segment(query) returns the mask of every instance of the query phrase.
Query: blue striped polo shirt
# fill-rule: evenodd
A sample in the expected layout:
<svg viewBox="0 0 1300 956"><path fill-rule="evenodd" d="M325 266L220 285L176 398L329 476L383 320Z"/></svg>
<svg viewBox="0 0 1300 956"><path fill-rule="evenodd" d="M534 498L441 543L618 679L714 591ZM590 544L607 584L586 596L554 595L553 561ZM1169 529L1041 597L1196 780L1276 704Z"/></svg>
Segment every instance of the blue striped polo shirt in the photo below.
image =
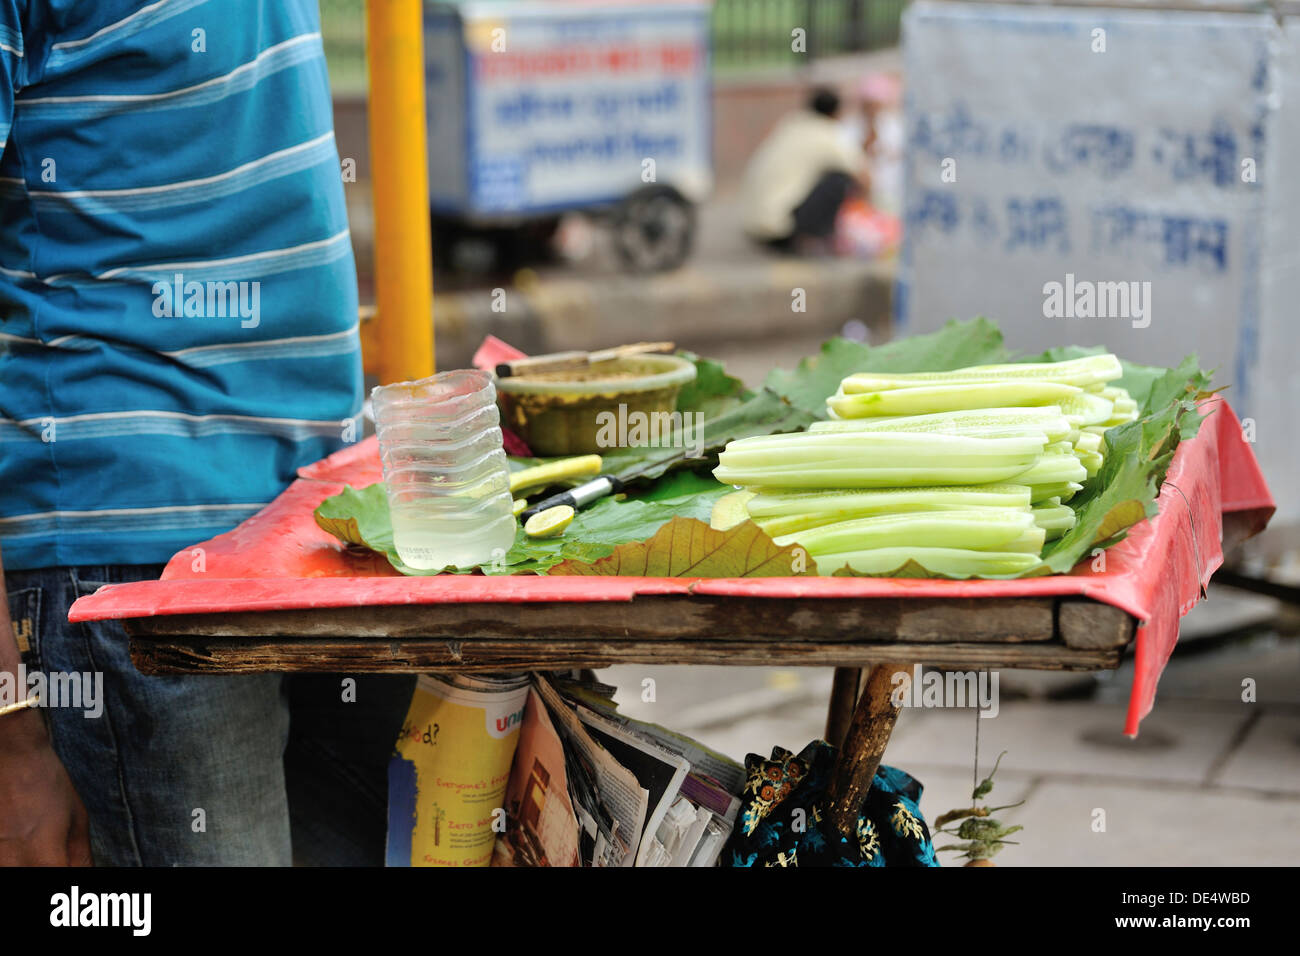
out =
<svg viewBox="0 0 1300 956"><path fill-rule="evenodd" d="M0 505L0 551L6 568L154 563L243 521L283 490L299 468L358 436L362 385L355 278L316 0L94 0L0 0Z"/></svg>

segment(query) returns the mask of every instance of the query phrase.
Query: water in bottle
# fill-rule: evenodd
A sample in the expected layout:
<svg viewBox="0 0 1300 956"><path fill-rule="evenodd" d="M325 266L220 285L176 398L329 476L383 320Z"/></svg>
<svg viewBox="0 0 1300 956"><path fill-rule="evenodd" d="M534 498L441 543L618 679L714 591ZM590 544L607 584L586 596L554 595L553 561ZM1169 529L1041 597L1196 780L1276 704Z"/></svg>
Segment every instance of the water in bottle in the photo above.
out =
<svg viewBox="0 0 1300 956"><path fill-rule="evenodd" d="M494 386L490 374L476 370L455 370L417 381L378 387L371 393L396 550L403 563L416 570L430 570L486 564L504 555L514 542L516 527L509 484L509 468L503 446Z"/></svg>

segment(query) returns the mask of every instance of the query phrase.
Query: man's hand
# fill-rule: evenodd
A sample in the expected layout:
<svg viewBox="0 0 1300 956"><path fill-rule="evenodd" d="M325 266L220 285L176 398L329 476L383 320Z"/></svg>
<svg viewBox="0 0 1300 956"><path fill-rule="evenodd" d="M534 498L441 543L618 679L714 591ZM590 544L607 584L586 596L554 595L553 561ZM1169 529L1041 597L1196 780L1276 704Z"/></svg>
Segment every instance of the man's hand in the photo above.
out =
<svg viewBox="0 0 1300 956"><path fill-rule="evenodd" d="M0 717L0 865L92 866L86 810L51 745L40 714L31 709Z"/></svg>
<svg viewBox="0 0 1300 956"><path fill-rule="evenodd" d="M53 750L41 714L30 708L0 717L0 866L27 865L91 865L87 813L64 767ZM21 657L10 618L3 564L0 559L0 672L17 675ZM20 696L27 688L19 688Z"/></svg>

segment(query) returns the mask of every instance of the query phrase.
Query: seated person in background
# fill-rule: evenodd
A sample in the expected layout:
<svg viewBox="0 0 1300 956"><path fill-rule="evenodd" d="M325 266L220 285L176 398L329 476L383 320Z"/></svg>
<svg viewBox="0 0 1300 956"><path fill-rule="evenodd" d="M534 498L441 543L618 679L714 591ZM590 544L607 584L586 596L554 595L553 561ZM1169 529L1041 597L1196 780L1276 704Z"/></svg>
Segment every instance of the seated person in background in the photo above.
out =
<svg viewBox="0 0 1300 956"><path fill-rule="evenodd" d="M781 251L820 254L829 252L840 207L849 196L870 194L862 147L852 145L839 122L840 98L827 88L814 90L807 108L783 118L760 145L746 168L741 187L745 231L752 239Z"/></svg>

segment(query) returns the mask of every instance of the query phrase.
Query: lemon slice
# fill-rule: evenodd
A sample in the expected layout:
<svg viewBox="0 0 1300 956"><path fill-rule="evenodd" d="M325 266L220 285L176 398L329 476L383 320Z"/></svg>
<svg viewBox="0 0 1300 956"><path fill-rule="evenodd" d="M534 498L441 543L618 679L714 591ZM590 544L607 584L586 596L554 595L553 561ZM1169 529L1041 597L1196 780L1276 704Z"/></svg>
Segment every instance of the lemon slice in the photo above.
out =
<svg viewBox="0 0 1300 956"><path fill-rule="evenodd" d="M512 514L517 518L528 506L528 499L520 498L518 499L514 499L512 505Z"/></svg>
<svg viewBox="0 0 1300 956"><path fill-rule="evenodd" d="M568 505L558 505L536 514L527 520L524 526L525 534L533 538L552 537L561 534L571 523L575 515L575 509Z"/></svg>

